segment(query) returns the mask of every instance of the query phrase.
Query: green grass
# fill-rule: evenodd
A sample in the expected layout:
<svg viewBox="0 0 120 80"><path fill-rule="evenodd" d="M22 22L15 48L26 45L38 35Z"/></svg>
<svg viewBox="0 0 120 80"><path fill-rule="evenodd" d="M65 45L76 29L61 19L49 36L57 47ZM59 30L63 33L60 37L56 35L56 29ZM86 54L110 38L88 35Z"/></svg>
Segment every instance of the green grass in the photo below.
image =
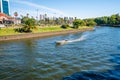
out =
<svg viewBox="0 0 120 80"><path fill-rule="evenodd" d="M52 26L54 27L50 26L52 27L48 26L50 27L37 27L37 28L32 30L33 32L33 33L46 32L60 31L67 30L75 30L73 28L63 29L59 27L61 26ZM9 35L22 34L22 33L17 32L13 29L15 28L10 27L8 28L1 28L0 31L0 36ZM79 29L92 28L94 27L90 27L84 26L82 27L79 28Z"/></svg>
<svg viewBox="0 0 120 80"><path fill-rule="evenodd" d="M73 28L63 29L59 27L46 27L44 28L39 28L31 30L33 31L33 33L43 32L47 32L60 31L67 30L71 30Z"/></svg>
<svg viewBox="0 0 120 80"><path fill-rule="evenodd" d="M77 29L82 29L93 28L93 26L81 26Z"/></svg>
<svg viewBox="0 0 120 80"><path fill-rule="evenodd" d="M0 36L9 35L19 34L21 33L15 32L14 28L1 28L0 31Z"/></svg>

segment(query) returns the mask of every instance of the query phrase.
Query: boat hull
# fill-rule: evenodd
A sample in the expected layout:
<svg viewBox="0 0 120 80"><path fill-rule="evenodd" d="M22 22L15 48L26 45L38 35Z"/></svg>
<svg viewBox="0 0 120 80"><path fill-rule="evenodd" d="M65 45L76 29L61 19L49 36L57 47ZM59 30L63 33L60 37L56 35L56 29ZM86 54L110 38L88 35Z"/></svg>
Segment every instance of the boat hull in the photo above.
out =
<svg viewBox="0 0 120 80"><path fill-rule="evenodd" d="M67 40L64 40L60 41L56 41L57 46L58 45L62 45L68 43L68 41Z"/></svg>

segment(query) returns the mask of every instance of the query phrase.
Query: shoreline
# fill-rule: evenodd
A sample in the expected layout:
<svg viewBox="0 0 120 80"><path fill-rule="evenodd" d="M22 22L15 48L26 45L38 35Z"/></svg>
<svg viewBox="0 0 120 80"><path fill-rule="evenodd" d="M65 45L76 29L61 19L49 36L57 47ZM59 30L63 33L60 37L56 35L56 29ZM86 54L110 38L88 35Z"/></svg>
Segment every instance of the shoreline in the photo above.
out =
<svg viewBox="0 0 120 80"><path fill-rule="evenodd" d="M41 38L52 36L63 35L67 34L71 34L80 32L91 31L94 29L92 28L88 28L86 29L85 27L85 29L71 30L57 31L52 32L48 32L34 33L28 33L22 34L12 35L0 36L0 42L3 41L17 40L23 39L34 38L38 38L36 37Z"/></svg>

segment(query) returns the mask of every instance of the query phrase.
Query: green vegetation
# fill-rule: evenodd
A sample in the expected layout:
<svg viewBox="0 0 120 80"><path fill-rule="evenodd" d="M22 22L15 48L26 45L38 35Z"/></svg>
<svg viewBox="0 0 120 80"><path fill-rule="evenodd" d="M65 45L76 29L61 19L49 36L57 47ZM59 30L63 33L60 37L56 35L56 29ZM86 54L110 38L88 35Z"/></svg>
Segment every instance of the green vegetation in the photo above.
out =
<svg viewBox="0 0 120 80"><path fill-rule="evenodd" d="M115 15L101 17L95 18L81 19L83 20L79 19L75 18L75 19L71 17L57 18L50 19L47 17L47 13L46 15L43 15L44 19L41 18L39 21L34 19L33 17L31 18L29 18L29 14L26 14L26 16L22 16L21 14L22 19L21 20L22 24L17 27L1 28L0 31L0 36L7 35L21 34L23 33L30 32L35 33L44 32L59 31L67 30L80 29L89 28L97 25L101 25L116 26L120 26L120 18L119 14L113 14ZM16 11L14 14L15 18L16 16L17 18L18 14Z"/></svg>
<svg viewBox="0 0 120 80"><path fill-rule="evenodd" d="M1 28L0 31L0 36L6 35L10 35L19 34L21 33L15 31L14 28Z"/></svg>
<svg viewBox="0 0 120 80"><path fill-rule="evenodd" d="M75 21L74 18L70 17L66 17L62 18L58 17L60 18L54 18L53 16L53 19L49 19L47 16L47 15L42 16L44 17L42 20L42 17L39 21L34 19L33 17L31 18L29 18L29 14L26 14L26 16L22 16L21 14L22 19L21 20L22 24L16 27L8 28L1 28L0 31L0 36L7 35L21 34L26 33L32 32L33 33L45 32L58 31L69 30L78 29L91 28L87 26L92 26L97 24L93 21L95 20L93 20L89 19L91 20L85 19L87 20L82 20L75 18ZM15 18L16 16L17 18L18 14L16 11L14 14Z"/></svg>
<svg viewBox="0 0 120 80"><path fill-rule="evenodd" d="M36 19L30 18L28 17L28 13L27 16L23 17L22 15L21 23L22 22L21 26L16 27L14 28L15 27L9 28L1 28L0 31L0 36L8 35L21 34L30 32L34 33L45 32L60 31L67 30L72 30L75 28L72 26L72 22L67 19L69 18L65 17L64 19L62 18L57 18L52 20L48 20L48 19L43 20L43 22L40 22L42 21L41 19L39 24L38 23L39 21L34 20ZM88 28L90 27L86 27L86 25L85 25L83 20L80 21L78 20L75 20L73 24L75 24L76 26L77 22L78 21L78 26L83 26L85 27L79 27L77 28L79 29ZM16 16L19 14L15 13ZM71 20L73 20L72 17Z"/></svg>
<svg viewBox="0 0 120 80"><path fill-rule="evenodd" d="M120 18L119 14L115 14L111 16L107 16L96 18L94 20L97 24L98 25L102 25L115 26L120 26Z"/></svg>
<svg viewBox="0 0 120 80"><path fill-rule="evenodd" d="M31 18L28 18L25 22L23 29L22 27L23 32L31 32L33 30L30 30L35 28L35 21L36 23L35 19Z"/></svg>
<svg viewBox="0 0 120 80"><path fill-rule="evenodd" d="M53 19L45 18L45 20L40 20L40 21L38 21L32 18L29 18L28 15L24 17L22 17L21 22L22 22L23 26L22 28L18 28L14 30L18 32L24 33L24 32L50 32L50 31L60 31L61 30L67 29L67 30L72 29L77 27L78 30L79 26L86 26L85 23L83 20L76 20L73 22L73 26L72 25L70 20L73 20L71 17L69 21L68 17L64 17L64 19L63 18L57 18L52 20ZM59 27L54 27L54 26L59 25ZM42 26L43 28L39 27ZM35 27L37 25L38 27ZM46 28L46 26L49 26ZM50 26L52 26L51 28ZM75 27L72 27L75 26ZM62 25L60 26L60 25ZM74 24L75 24L75 25ZM71 26L70 26L71 25Z"/></svg>
<svg viewBox="0 0 120 80"><path fill-rule="evenodd" d="M31 29L32 30L32 33L40 33L40 32L54 32L54 31L75 30L73 28L67 28L67 29L64 29L60 27L60 25L59 26L52 26L52 27L38 27L34 29ZM0 36L4 36L4 35L15 35L15 34L24 34L24 33L20 33L20 32L16 31L16 29L18 29L18 28L2 28L0 29ZM79 29L87 29L87 28L90 28L90 27L87 26L79 27ZM92 27L91 28L92 28Z"/></svg>
<svg viewBox="0 0 120 80"><path fill-rule="evenodd" d="M93 20L95 19L90 18L92 19L88 18L90 19L83 19L84 23L85 21L86 26L96 26L98 24Z"/></svg>
<svg viewBox="0 0 120 80"><path fill-rule="evenodd" d="M36 24L35 25L36 21L36 20L32 18L31 18L26 17L22 18L23 27L21 28L15 29L15 31L20 32L32 32L31 28L32 29L34 29Z"/></svg>
<svg viewBox="0 0 120 80"><path fill-rule="evenodd" d="M118 14L113 14L115 15L101 17L94 18L82 19L84 20L77 19L73 21L73 26L74 28L78 28L82 26L95 26L97 25L100 26L98 25L103 26L101 25L105 26L103 25L110 26L115 26L120 27L120 15Z"/></svg>
<svg viewBox="0 0 120 80"><path fill-rule="evenodd" d="M70 25L68 24L64 24L60 27L64 29L70 28Z"/></svg>
<svg viewBox="0 0 120 80"><path fill-rule="evenodd" d="M33 33L44 32L48 32L59 31L68 30L72 30L72 28L65 29L58 27L43 27L45 28L40 27L42 28L33 29Z"/></svg>
<svg viewBox="0 0 120 80"><path fill-rule="evenodd" d="M92 19L85 19L83 20L77 19L73 21L73 28L77 29L84 26L95 26L96 24L96 22Z"/></svg>
<svg viewBox="0 0 120 80"><path fill-rule="evenodd" d="M73 28L77 29L81 26L85 26L85 22L82 20L74 20L73 23Z"/></svg>

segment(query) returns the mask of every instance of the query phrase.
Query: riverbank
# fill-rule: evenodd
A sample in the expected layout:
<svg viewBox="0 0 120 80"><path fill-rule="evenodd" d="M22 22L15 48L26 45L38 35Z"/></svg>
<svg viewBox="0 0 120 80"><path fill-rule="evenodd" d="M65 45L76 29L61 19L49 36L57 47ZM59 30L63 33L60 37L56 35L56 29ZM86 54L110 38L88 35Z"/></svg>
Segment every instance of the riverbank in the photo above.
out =
<svg viewBox="0 0 120 80"><path fill-rule="evenodd" d="M67 30L57 31L47 32L33 33L26 33L22 34L10 35L0 36L0 41L5 41L12 40L16 40L28 38L33 38L37 37L41 38L45 37L54 36L60 35L71 34L79 32L90 31L94 29L90 27L90 28L74 29L70 30Z"/></svg>

